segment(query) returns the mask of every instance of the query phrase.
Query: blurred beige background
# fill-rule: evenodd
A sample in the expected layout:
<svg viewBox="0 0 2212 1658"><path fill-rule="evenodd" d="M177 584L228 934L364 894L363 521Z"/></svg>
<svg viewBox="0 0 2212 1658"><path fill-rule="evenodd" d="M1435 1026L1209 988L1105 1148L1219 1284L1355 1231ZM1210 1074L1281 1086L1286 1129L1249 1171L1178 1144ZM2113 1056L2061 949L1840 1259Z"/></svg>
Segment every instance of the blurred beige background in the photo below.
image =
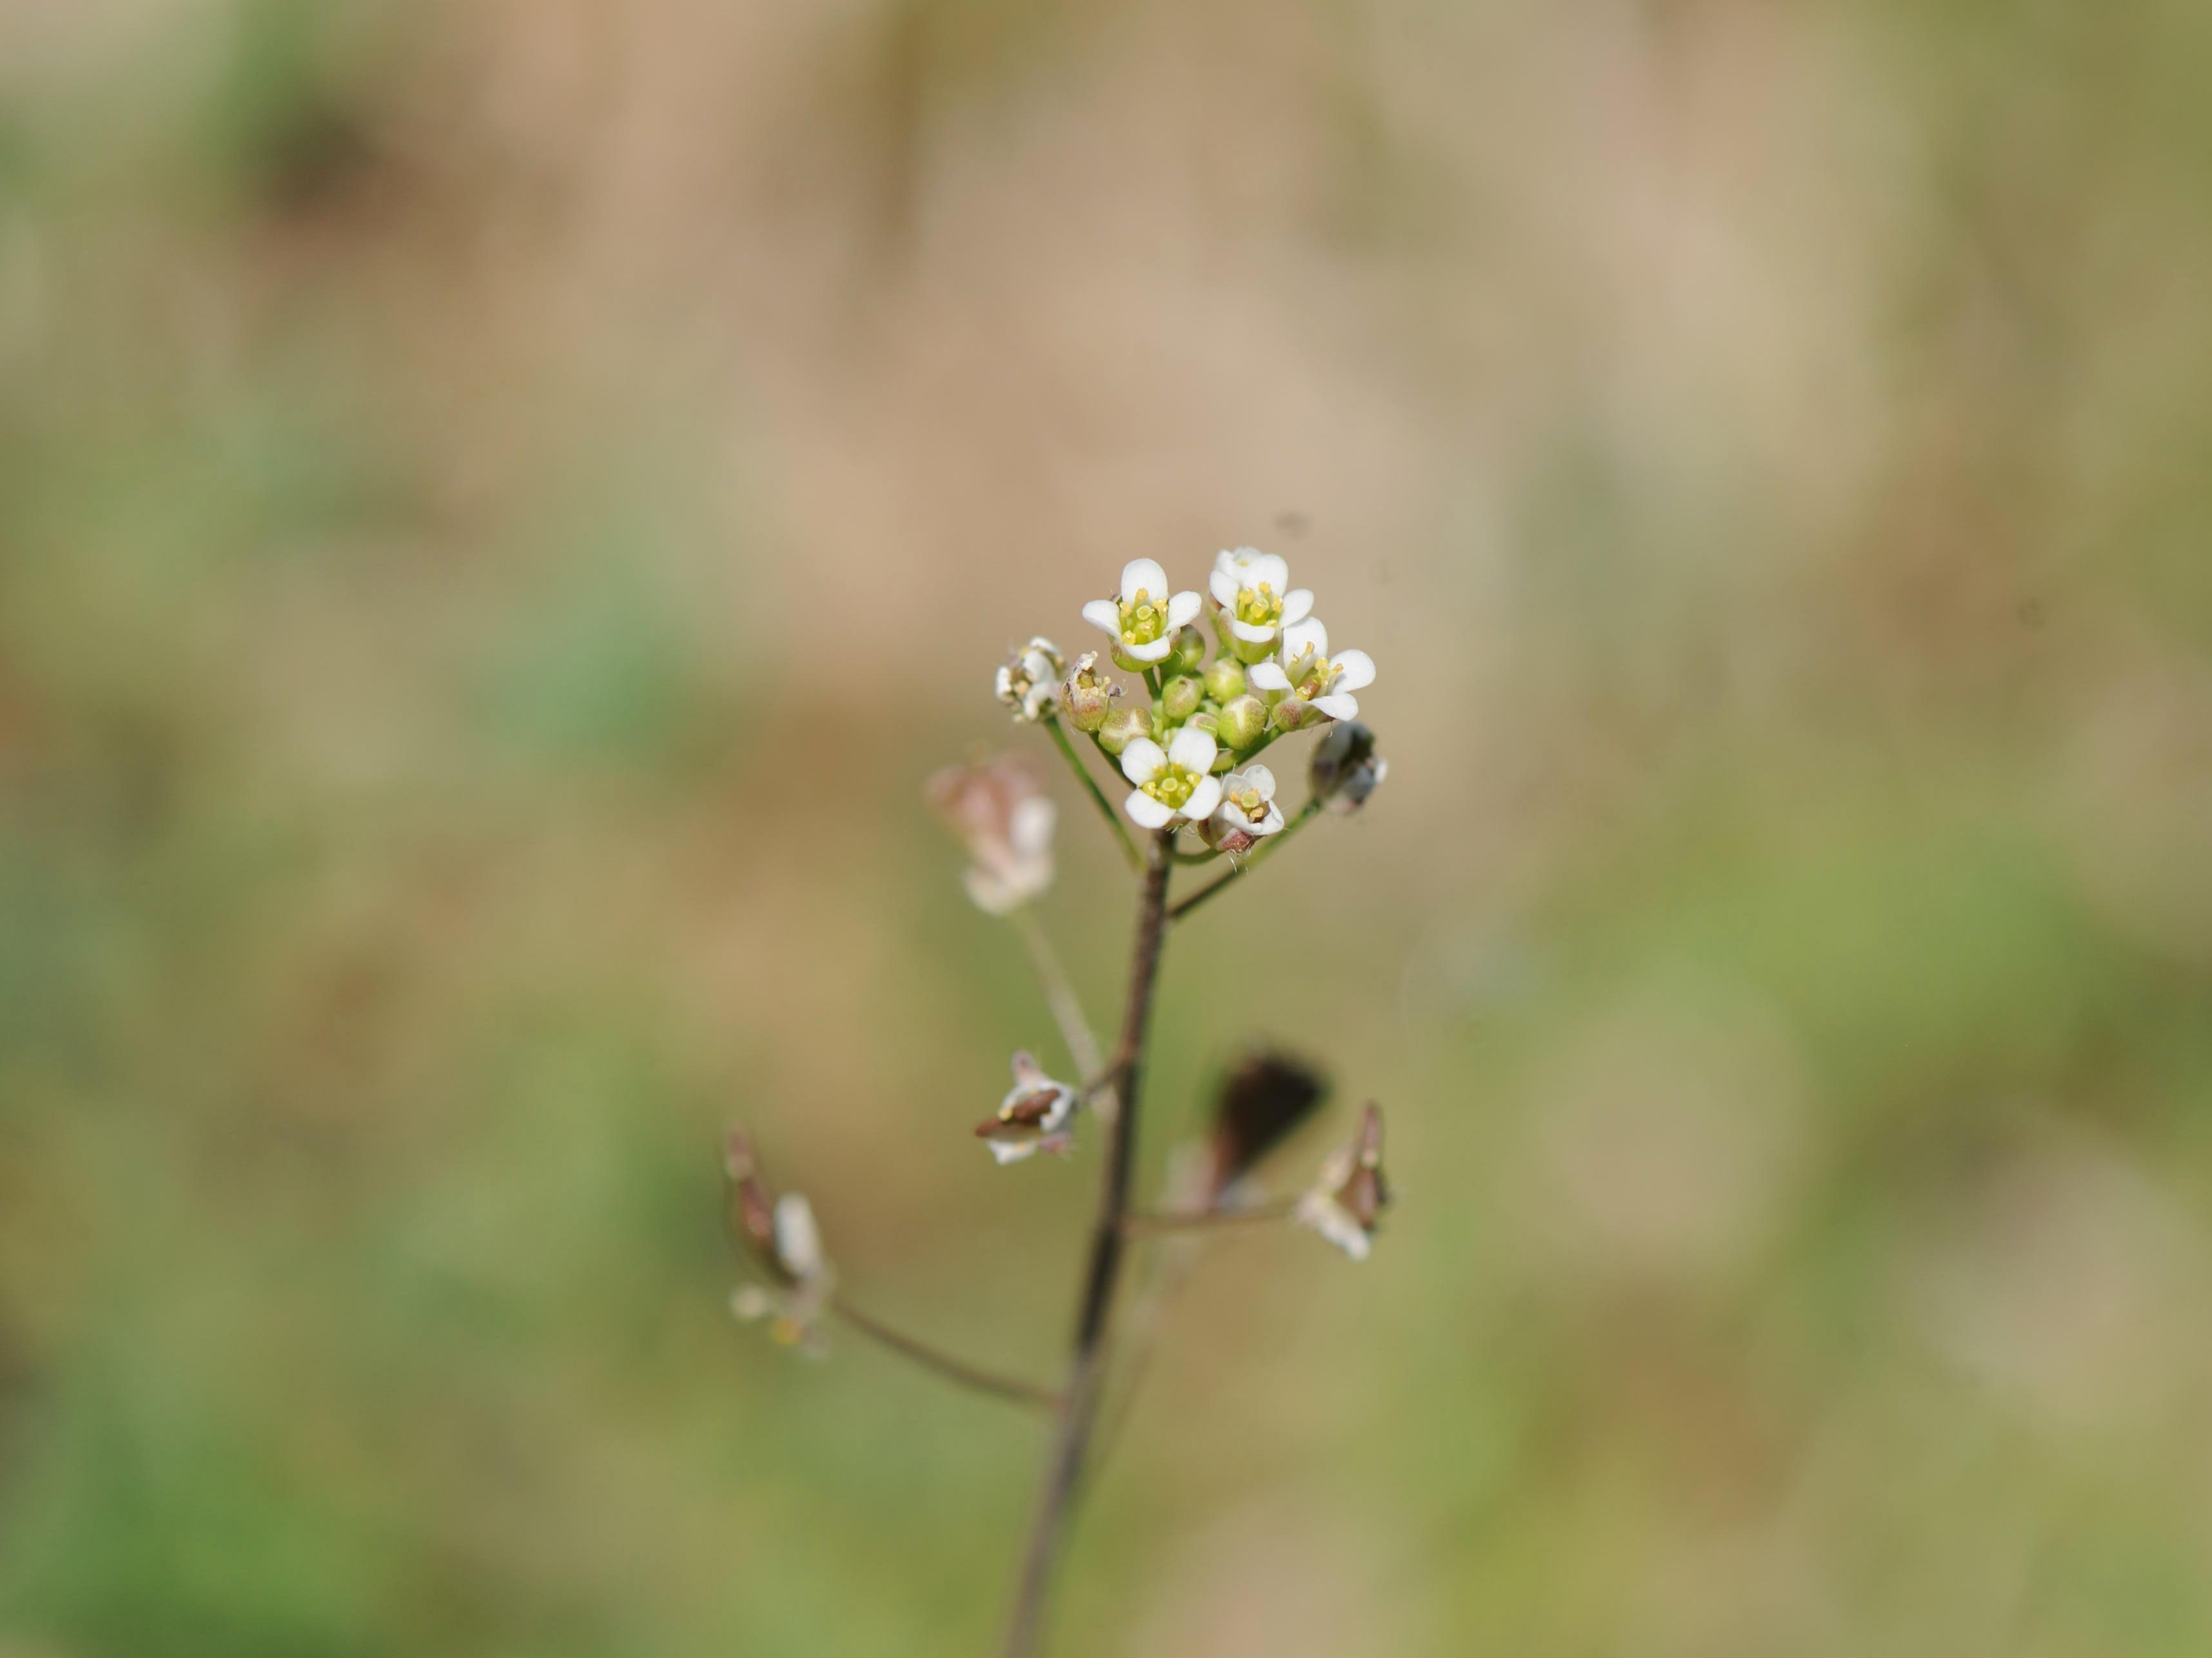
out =
<svg viewBox="0 0 2212 1658"><path fill-rule="evenodd" d="M1096 1159L994 1171L966 1134L1049 1024L1010 938L966 905L921 781L977 745L1017 741L988 692L995 661L1034 631L1082 649L1078 608L1140 554L1195 586L1218 546L1272 548L1381 671L1363 704L1394 768L1366 815L1319 829L1174 942L1147 1151L1156 1169L1248 1033L1292 1040L1339 1079L1338 1115L1284 1159L1294 1182L1364 1097L1386 1102L1402 1205L1364 1268L1298 1236L1225 1245L1186 1298L1079 1534L1054 1649L1079 1655L2185 1655L2212 1647L2212 13L2202 6L1239 0L0 0L0 1653L30 1655L975 1654L996 1631L1042 1445L1033 1425L849 1344L813 1365L731 1322L714 1147L726 1123L750 1123L778 1179L806 1187L855 1296L986 1357L1042 1375L1058 1362ZM1064 869L1048 917L1103 1025L1127 943L1124 875L1060 779Z"/></svg>

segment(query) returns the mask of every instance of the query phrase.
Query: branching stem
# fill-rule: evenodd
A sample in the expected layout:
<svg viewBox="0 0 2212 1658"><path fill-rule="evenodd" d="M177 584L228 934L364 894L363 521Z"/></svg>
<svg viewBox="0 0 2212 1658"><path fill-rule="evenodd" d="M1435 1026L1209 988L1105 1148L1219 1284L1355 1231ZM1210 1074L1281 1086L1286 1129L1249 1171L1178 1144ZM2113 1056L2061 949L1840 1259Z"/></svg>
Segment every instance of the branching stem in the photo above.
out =
<svg viewBox="0 0 2212 1658"><path fill-rule="evenodd" d="M1148 842L1121 1030L1111 1070L1118 1073L1120 1103L1108 1149L1091 1245L1083 1278L1068 1381L1060 1406L1059 1423L1025 1555L1003 1653L1006 1658L1031 1658L1040 1637L1047 1595L1084 1471L1105 1380L1115 1294L1122 1269L1135 1160L1139 1099L1150 1018L1166 928L1168 886L1172 869L1166 838L1155 834Z"/></svg>
<svg viewBox="0 0 2212 1658"><path fill-rule="evenodd" d="M841 1296L831 1301L833 1311L853 1328L884 1348L940 1376L974 1391L1034 1408L1058 1411L1063 1402L1062 1396L1053 1390L969 1363L863 1313Z"/></svg>
<svg viewBox="0 0 2212 1658"><path fill-rule="evenodd" d="M1098 1077L1103 1065L1098 1046L1075 990L1032 906L1023 904L1011 911L1009 917L1020 935L1054 1018L1079 1074L1086 1078Z"/></svg>
<svg viewBox="0 0 2212 1658"><path fill-rule="evenodd" d="M1121 814L1116 811L1075 749L1060 719L1048 714L1040 722L1048 728L1064 759L1078 777L1114 832L1132 869L1141 871L1145 863Z"/></svg>
<svg viewBox="0 0 2212 1658"><path fill-rule="evenodd" d="M1317 798L1310 799L1297 816L1292 819L1280 832L1261 842L1249 856L1216 880L1174 905L1168 913L1170 920L1179 920L1212 897L1231 885L1265 860L1320 813L1321 801Z"/></svg>

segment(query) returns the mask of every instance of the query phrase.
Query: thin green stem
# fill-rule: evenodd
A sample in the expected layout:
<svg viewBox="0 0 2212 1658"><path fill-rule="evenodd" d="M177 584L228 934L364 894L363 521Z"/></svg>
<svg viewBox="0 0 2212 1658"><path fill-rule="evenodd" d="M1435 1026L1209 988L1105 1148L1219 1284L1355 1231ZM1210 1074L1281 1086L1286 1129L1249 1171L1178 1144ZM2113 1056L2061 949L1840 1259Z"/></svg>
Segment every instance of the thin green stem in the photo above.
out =
<svg viewBox="0 0 2212 1658"><path fill-rule="evenodd" d="M1289 1219L1297 1210L1297 1199L1288 1199L1233 1209L1182 1211L1132 1211L1124 1216L1124 1228L1133 1233L1155 1233L1218 1229L1249 1225L1279 1222Z"/></svg>
<svg viewBox="0 0 2212 1658"><path fill-rule="evenodd" d="M1319 798L1310 799L1297 816L1291 820L1280 832L1265 840L1239 865L1236 865L1214 881L1172 906L1168 913L1170 921L1180 920L1200 905L1238 880L1273 854L1317 814L1322 806Z"/></svg>
<svg viewBox="0 0 2212 1658"><path fill-rule="evenodd" d="M1117 812L1075 750L1060 721L1049 714L1041 722L1047 727L1059 749L1113 831L1133 870L1142 872L1145 863L1121 814Z"/></svg>
<svg viewBox="0 0 2212 1658"><path fill-rule="evenodd" d="M1008 914L1027 950L1033 969L1079 1075L1088 1078L1098 1076L1102 1063L1097 1044L1076 992L1032 905L1021 905Z"/></svg>
<svg viewBox="0 0 2212 1658"><path fill-rule="evenodd" d="M939 1375L975 1392L1033 1407L1058 1411L1064 1400L1054 1391L968 1362L865 1314L841 1296L831 1301L832 1311L854 1329L883 1347Z"/></svg>

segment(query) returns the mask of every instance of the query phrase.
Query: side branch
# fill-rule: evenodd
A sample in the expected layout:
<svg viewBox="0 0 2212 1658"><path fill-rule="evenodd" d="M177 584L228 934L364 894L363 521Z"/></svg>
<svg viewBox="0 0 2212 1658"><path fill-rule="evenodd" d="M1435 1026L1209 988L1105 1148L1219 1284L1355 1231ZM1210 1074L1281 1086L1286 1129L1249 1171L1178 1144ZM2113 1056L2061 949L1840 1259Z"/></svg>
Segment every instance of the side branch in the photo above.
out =
<svg viewBox="0 0 2212 1658"><path fill-rule="evenodd" d="M1124 1217L1124 1229L1132 1234L1212 1230L1241 1226L1281 1222L1291 1217L1297 1209L1297 1200L1288 1199L1233 1209L1186 1211L1132 1211Z"/></svg>
<svg viewBox="0 0 2212 1658"><path fill-rule="evenodd" d="M1024 905L1013 909L1009 917L1021 937L1064 1042L1079 1073L1087 1078L1098 1076L1103 1064L1097 1044L1073 986L1031 905Z"/></svg>
<svg viewBox="0 0 2212 1658"><path fill-rule="evenodd" d="M1170 920L1178 920L1254 869L1318 814L1322 806L1319 798L1310 799L1297 814L1280 832L1262 842L1241 864L1235 866L1210 884L1177 903L1168 911Z"/></svg>
<svg viewBox="0 0 2212 1658"><path fill-rule="evenodd" d="M1145 867L1145 857L1140 854L1121 814L1116 811L1075 749L1060 719L1048 713L1042 721L1069 766L1075 773L1114 832L1132 869L1141 871Z"/></svg>
<svg viewBox="0 0 2212 1658"><path fill-rule="evenodd" d="M832 1309L853 1328L884 1348L940 1376L979 1393L1034 1408L1057 1411L1064 1402L1060 1394L1048 1388L1002 1375L959 1359L917 1338L910 1336L863 1313L841 1296L832 1301Z"/></svg>

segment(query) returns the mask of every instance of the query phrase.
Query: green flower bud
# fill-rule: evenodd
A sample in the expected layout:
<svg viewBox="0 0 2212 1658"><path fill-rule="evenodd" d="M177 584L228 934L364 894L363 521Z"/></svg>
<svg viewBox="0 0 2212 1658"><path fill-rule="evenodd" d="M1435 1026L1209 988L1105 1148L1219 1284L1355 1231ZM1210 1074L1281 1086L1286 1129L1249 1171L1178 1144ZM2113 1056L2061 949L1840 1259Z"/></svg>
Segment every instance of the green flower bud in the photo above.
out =
<svg viewBox="0 0 2212 1658"><path fill-rule="evenodd" d="M1114 698L1120 694L1120 687L1097 671L1097 654L1091 651L1081 657L1060 690L1060 706L1069 723L1085 733L1097 733L1106 722Z"/></svg>
<svg viewBox="0 0 2212 1658"><path fill-rule="evenodd" d="M1244 667L1231 656L1224 655L1218 658L1205 670L1204 680L1207 695L1217 703L1225 704L1243 694L1247 687L1247 678Z"/></svg>
<svg viewBox="0 0 2212 1658"><path fill-rule="evenodd" d="M1139 738L1150 738L1152 735L1152 721L1149 709L1126 704L1111 711L1105 718L1097 734L1099 743L1109 754L1119 757L1130 743Z"/></svg>
<svg viewBox="0 0 2212 1658"><path fill-rule="evenodd" d="M1164 672L1173 674L1195 674L1205 660L1206 643L1204 634L1194 625L1185 625L1176 634L1173 647L1162 666Z"/></svg>
<svg viewBox="0 0 2212 1658"><path fill-rule="evenodd" d="M1297 695L1286 695L1275 704L1269 714L1269 724L1283 733L1293 733L1309 724L1323 722L1328 716Z"/></svg>
<svg viewBox="0 0 2212 1658"><path fill-rule="evenodd" d="M1268 722L1268 709L1255 697L1248 693L1232 698L1222 706L1217 717L1218 734L1221 742L1230 750L1242 752L1258 743L1264 734Z"/></svg>
<svg viewBox="0 0 2212 1658"><path fill-rule="evenodd" d="M1187 721L1197 711L1201 698L1201 691L1198 680L1189 677L1177 677L1168 681L1162 695L1163 711L1170 723L1180 724Z"/></svg>

